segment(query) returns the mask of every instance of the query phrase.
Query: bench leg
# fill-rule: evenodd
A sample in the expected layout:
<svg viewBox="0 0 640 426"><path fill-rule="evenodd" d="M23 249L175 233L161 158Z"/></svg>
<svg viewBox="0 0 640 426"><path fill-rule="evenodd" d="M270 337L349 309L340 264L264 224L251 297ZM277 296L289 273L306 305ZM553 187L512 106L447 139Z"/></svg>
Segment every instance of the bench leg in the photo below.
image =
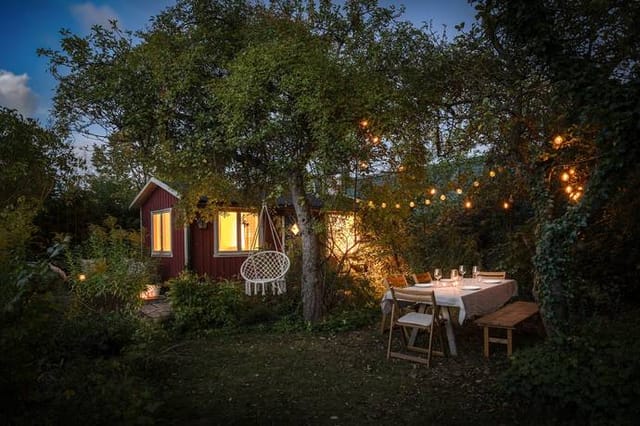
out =
<svg viewBox="0 0 640 426"><path fill-rule="evenodd" d="M484 332L484 356L488 358L489 356L489 343L490 345L489 338L489 327L485 326L484 328L483 326Z"/></svg>
<svg viewBox="0 0 640 426"><path fill-rule="evenodd" d="M508 356L511 356L512 354L512 329L507 329L507 352Z"/></svg>

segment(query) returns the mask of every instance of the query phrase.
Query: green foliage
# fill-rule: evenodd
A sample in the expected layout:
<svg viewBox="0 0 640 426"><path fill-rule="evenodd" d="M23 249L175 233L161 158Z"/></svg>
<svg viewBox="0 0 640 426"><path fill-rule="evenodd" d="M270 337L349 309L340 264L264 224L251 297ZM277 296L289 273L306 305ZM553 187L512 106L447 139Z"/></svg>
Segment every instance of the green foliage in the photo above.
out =
<svg viewBox="0 0 640 426"><path fill-rule="evenodd" d="M118 227L113 218L109 218L104 222L104 227L95 225L90 227L91 231L88 241L74 252L69 252L67 259L69 271L69 278L76 300L78 308L103 311L120 310L131 311L139 307L141 300L139 296L147 285L155 283L156 278L155 263L152 259L142 256L140 249L140 236L138 232L125 230Z"/></svg>
<svg viewBox="0 0 640 426"><path fill-rule="evenodd" d="M216 328L237 326L247 308L247 300L242 287L236 282L227 281L215 282L207 278L200 278L191 272L183 272L179 277L169 280L169 297L172 305L174 325L179 332L194 331L202 331Z"/></svg>
<svg viewBox="0 0 640 426"><path fill-rule="evenodd" d="M542 345L516 352L508 371L501 378L501 386L506 393L536 410L540 410L569 424L634 424L640 412L637 401L640 396L640 345L639 311L635 310L614 320L593 319L570 336L558 337L549 340Z"/></svg>

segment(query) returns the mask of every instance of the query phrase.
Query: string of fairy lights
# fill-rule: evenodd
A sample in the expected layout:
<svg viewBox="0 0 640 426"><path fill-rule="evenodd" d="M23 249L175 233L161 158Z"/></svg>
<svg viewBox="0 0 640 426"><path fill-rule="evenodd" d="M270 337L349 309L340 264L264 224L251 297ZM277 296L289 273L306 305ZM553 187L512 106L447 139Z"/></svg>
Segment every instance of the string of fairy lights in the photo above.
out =
<svg viewBox="0 0 640 426"><path fill-rule="evenodd" d="M489 171L481 177L477 177L472 181L470 189L465 190L454 182L450 182L440 187L431 186L421 194L409 200L389 202L368 200L365 204L360 198L355 201L361 208L399 210L406 207L413 209L421 205L431 206L438 202L443 203L452 200L459 201L464 209L472 209L475 205L473 197L481 187L486 186L484 178L494 179L504 168L498 167ZM582 196L584 192L584 186L575 167L564 167L558 177L570 202L577 202ZM367 140L375 146L381 143L380 137L372 133L369 129L369 120L363 119L359 124ZM513 207L514 201L513 196L510 195L499 202L499 207L504 210L509 210ZM565 137L558 135L551 140L554 149L561 149L566 143ZM359 167L366 169L369 165L365 162L360 162ZM404 171L404 166L398 166L398 172ZM450 190L440 189L443 187L456 189Z"/></svg>

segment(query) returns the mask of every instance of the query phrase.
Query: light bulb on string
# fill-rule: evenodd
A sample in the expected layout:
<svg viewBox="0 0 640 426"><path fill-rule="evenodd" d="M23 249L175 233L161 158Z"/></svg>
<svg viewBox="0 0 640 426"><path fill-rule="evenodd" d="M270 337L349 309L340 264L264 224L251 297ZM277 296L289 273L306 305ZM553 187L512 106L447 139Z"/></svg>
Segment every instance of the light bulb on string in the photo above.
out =
<svg viewBox="0 0 640 426"><path fill-rule="evenodd" d="M428 205L427 206L431 204L431 200L430 199L426 199L424 203L426 204L424 205Z"/></svg>
<svg viewBox="0 0 640 426"><path fill-rule="evenodd" d="M465 201L465 205L464 203L465 208L470 209L472 206L472 204L470 200Z"/></svg>
<svg viewBox="0 0 640 426"><path fill-rule="evenodd" d="M409 204L410 208L414 208L415 206L415 202L413 201L412 200Z"/></svg>
<svg viewBox="0 0 640 426"><path fill-rule="evenodd" d="M429 192L431 195L435 195L437 193L437 189L435 188L431 188Z"/></svg>
<svg viewBox="0 0 640 426"><path fill-rule="evenodd" d="M384 202L381 203L381 208L385 209L387 206L388 205Z"/></svg>
<svg viewBox="0 0 640 426"><path fill-rule="evenodd" d="M492 169L489 173L489 176L492 178L496 176L496 172L493 170Z"/></svg>
<svg viewBox="0 0 640 426"><path fill-rule="evenodd" d="M395 206L396 209L400 209L401 205L398 203L396 203Z"/></svg>
<svg viewBox="0 0 640 426"><path fill-rule="evenodd" d="M457 188L456 191L457 194L462 194L463 192L464 191L460 188Z"/></svg>
<svg viewBox="0 0 640 426"><path fill-rule="evenodd" d="M443 201L447 200L446 199L446 195L444 194L443 194L440 196L440 200Z"/></svg>
<svg viewBox="0 0 640 426"><path fill-rule="evenodd" d="M476 180L476 181L473 182L473 186L477 188L478 187L480 186L480 182Z"/></svg>

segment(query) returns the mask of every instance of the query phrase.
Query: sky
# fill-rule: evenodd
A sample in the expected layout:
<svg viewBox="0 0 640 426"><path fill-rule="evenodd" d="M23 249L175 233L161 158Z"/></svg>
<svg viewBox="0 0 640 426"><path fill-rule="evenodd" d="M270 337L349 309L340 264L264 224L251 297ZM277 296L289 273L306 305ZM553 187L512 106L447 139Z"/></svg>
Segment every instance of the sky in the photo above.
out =
<svg viewBox="0 0 640 426"><path fill-rule="evenodd" d="M47 59L36 55L37 48L49 48L59 50L60 29L69 29L72 33L82 36L87 34L93 24L108 24L109 19L116 19L120 27L130 30L145 29L152 17L173 4L176 0L107 0L103 1L61 0L4 0L0 6L0 106L18 110L24 116L33 118L46 127L50 124L49 113L56 86L56 82L48 71ZM464 21L468 29L473 21L475 12L466 0L406 0L402 1L380 0L379 5L404 5L406 9L402 18L410 20L419 26L426 22L432 24L434 29L439 32L446 26L449 37L456 33L454 26Z"/></svg>

